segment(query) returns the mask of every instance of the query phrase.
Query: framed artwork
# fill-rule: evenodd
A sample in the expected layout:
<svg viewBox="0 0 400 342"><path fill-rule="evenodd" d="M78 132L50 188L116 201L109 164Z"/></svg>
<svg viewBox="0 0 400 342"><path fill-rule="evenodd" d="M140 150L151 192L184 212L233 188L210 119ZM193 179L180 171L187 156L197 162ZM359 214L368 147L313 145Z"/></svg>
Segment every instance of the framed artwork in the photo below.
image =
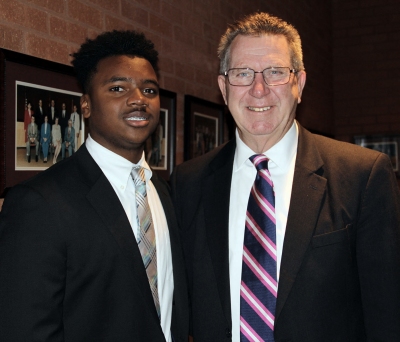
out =
<svg viewBox="0 0 400 342"><path fill-rule="evenodd" d="M185 121L184 126L185 130L184 147L184 159L187 160L197 157L206 153L223 143L224 139L224 106L188 95L185 95Z"/></svg>
<svg viewBox="0 0 400 342"><path fill-rule="evenodd" d="M176 147L175 143L176 139L176 134L175 130L176 126L176 93L162 89L160 89L160 116L159 123L154 133L147 139L145 147L145 154L146 160L150 167L162 177L166 180L169 180L169 177L175 165L175 155Z"/></svg>
<svg viewBox="0 0 400 342"><path fill-rule="evenodd" d="M27 133L26 126L34 115L36 122L40 122L45 114L51 112L50 106L53 100L55 104L55 109L60 116L64 109L68 118L70 118L75 102L79 111L79 99L81 92L72 67L3 49L0 49L0 128L1 132L0 149L0 194L4 193L7 189L18 183L31 177L52 165L51 161L43 164L43 155L41 149L38 150L38 159L36 163L36 145L34 141L30 146L31 157L29 164L27 156ZM80 124L79 129L82 134L79 143L81 144L86 133L83 122L80 115ZM41 100L43 113L39 119L39 100ZM62 108L65 103L65 109ZM30 105L28 110L28 102Z"/></svg>
<svg viewBox="0 0 400 342"><path fill-rule="evenodd" d="M381 152L387 154L392 162L393 170L396 174L397 177L400 177L399 152L400 144L400 135L396 136L374 135L369 136L367 135L354 136L355 144Z"/></svg>

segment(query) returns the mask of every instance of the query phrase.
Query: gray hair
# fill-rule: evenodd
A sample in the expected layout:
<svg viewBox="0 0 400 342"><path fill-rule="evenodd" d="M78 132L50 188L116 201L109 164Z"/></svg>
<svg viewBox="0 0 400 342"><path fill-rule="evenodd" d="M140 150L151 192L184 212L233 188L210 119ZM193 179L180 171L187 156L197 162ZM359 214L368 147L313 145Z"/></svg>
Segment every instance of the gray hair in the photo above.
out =
<svg viewBox="0 0 400 342"><path fill-rule="evenodd" d="M296 29L291 25L279 18L262 12L249 15L229 26L226 32L221 38L218 49L218 55L220 59L220 73L222 74L228 70L231 56L230 55L230 48L233 41L238 35L253 36L258 36L266 34L273 35L283 35L287 40L289 45L291 62L293 67L297 71L304 70L303 57L300 35Z"/></svg>

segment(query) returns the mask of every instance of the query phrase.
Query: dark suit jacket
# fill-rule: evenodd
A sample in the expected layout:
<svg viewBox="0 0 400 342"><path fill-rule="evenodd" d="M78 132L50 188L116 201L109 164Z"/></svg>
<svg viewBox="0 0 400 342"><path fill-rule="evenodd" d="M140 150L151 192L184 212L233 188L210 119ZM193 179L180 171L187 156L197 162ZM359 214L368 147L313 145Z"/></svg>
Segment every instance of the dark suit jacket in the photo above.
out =
<svg viewBox="0 0 400 342"><path fill-rule="evenodd" d="M58 117L59 119L59 125L60 123L60 115L59 111L55 108L54 109L54 118L52 118L52 116L51 107L48 107L47 111L48 121L51 125L51 127L54 123L55 125L55 118Z"/></svg>
<svg viewBox="0 0 400 342"><path fill-rule="evenodd" d="M399 191L390 162L387 156L378 152L312 134L300 126L299 141L279 279L275 326L275 341L323 342L328 341L400 341L400 204ZM221 342L231 340L231 317L228 250L229 201L235 145L232 141L204 156L178 166L172 176L172 191L183 240L191 304L192 325L191 330L196 342Z"/></svg>
<svg viewBox="0 0 400 342"><path fill-rule="evenodd" d="M0 342L35 341L68 341L72 342L105 341L165 341L160 325L140 253L128 219L118 198L109 182L83 145L72 157L55 165L24 184L16 186L8 192L0 217ZM172 326L174 342L187 342L188 326L187 292L180 240L176 225L176 220L166 184L154 174L152 180L161 200L167 219L170 233L175 287Z"/></svg>

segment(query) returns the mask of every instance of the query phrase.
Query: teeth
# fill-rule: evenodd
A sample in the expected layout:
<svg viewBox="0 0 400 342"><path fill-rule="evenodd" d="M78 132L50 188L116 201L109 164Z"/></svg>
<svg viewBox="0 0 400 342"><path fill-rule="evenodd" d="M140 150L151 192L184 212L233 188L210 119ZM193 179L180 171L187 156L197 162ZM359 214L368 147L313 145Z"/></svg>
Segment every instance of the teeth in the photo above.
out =
<svg viewBox="0 0 400 342"><path fill-rule="evenodd" d="M248 107L248 109L254 111L258 112L270 110L272 108L269 106L267 107L261 107L263 108L255 107Z"/></svg>
<svg viewBox="0 0 400 342"><path fill-rule="evenodd" d="M146 118L142 117L130 117L125 120L134 121L138 121L147 120Z"/></svg>

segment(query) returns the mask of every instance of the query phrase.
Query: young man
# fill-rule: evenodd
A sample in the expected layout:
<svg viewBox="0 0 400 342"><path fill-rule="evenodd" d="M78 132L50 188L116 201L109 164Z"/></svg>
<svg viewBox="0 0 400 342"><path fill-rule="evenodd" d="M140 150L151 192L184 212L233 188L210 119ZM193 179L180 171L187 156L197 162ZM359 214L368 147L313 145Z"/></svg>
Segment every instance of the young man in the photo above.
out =
<svg viewBox="0 0 400 342"><path fill-rule="evenodd" d="M221 39L219 53L221 60L218 81L224 99L237 124L236 139L206 155L183 164L176 169L172 181L178 221L182 230L192 312L192 334L196 342L249 341L400 341L400 200L398 187L389 158L382 153L311 134L295 121L296 107L300 102L306 78L303 64L300 37L293 27L280 19L264 13L256 13L232 25Z"/></svg>
<svg viewBox="0 0 400 342"><path fill-rule="evenodd" d="M152 43L141 34L133 31L115 31L105 33L92 40L87 40L74 55L73 63L84 94L81 99L82 113L89 122L90 136L76 153L25 183L18 185L7 194L0 217L0 336L1 342L36 341L149 341L186 342L188 334L187 294L184 269L176 223L167 185L151 171L144 159L144 143L157 126L159 119L159 88L156 74L158 55Z"/></svg>

